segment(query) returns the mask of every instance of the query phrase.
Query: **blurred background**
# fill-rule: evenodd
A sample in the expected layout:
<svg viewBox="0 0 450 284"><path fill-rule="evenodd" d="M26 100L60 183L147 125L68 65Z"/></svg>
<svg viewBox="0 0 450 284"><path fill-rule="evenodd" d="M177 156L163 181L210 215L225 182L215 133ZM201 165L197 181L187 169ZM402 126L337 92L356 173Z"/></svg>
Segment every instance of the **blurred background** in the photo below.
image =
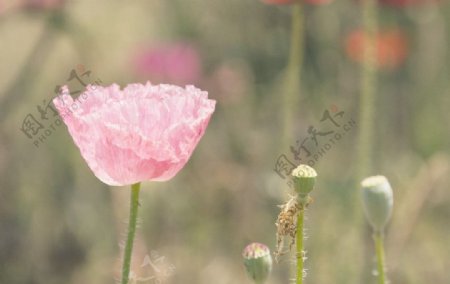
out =
<svg viewBox="0 0 450 284"><path fill-rule="evenodd" d="M143 183L138 231L132 269L135 283L249 283L242 264L242 250L250 242L263 242L275 251L277 205L285 202L292 191L283 175L274 171L281 160L312 164L319 174L314 200L307 213L307 283L375 283L373 249L370 230L361 213L356 172L361 66L361 6L359 1L341 0L318 5L313 2L304 5L304 56L299 94L293 118L292 140L282 144L282 79L289 55L291 7L287 5L269 5L257 0L174 0L94 1L80 0L0 1L0 283L114 283L119 275L120 257L128 213L129 188L109 188L96 179L81 157L65 126L57 123L50 102L59 86L67 84L76 97L88 83L125 85L134 82L193 84L207 91L218 104L206 133L186 167L174 179L163 183ZM449 2L380 0L377 45L377 85L375 114L373 174L387 175L394 189L395 206L386 241L388 272L391 283L450 283L450 155L449 111L450 103L450 7ZM268 283L289 283L290 256L286 255L275 265ZM312 126L318 130L317 143L308 145L311 156L296 160L294 151L312 133L307 130ZM326 146L329 132L344 134L330 147ZM327 112L334 121L323 119Z"/></svg>

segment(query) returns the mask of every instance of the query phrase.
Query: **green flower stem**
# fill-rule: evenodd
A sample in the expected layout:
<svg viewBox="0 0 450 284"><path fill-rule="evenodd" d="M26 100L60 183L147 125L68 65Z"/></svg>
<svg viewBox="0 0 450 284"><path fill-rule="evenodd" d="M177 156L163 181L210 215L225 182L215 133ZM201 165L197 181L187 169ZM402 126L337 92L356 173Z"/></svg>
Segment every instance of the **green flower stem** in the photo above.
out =
<svg viewBox="0 0 450 284"><path fill-rule="evenodd" d="M303 266L304 262L303 239L304 239L303 233L304 219L304 209L302 209L298 212L297 221L296 243L296 259L297 269L296 284L302 284L303 282L303 274L304 270Z"/></svg>
<svg viewBox="0 0 450 284"><path fill-rule="evenodd" d="M364 60L362 70L360 109L360 118L358 164L359 173L357 179L360 180L370 172L372 167L371 163L373 150L374 128L374 112L376 85L376 56L377 52L376 47L377 21L377 4L376 0L363 0L363 22L365 34L367 38L364 42Z"/></svg>
<svg viewBox="0 0 450 284"><path fill-rule="evenodd" d="M136 229L137 219L138 213L139 201L140 183L132 184L131 193L130 211L127 238L126 245L124 251L124 257L122 271L122 279L121 284L128 284L129 278L131 260L133 245Z"/></svg>
<svg viewBox="0 0 450 284"><path fill-rule="evenodd" d="M292 6L291 40L289 59L287 69L287 73L285 79L283 103L283 147L287 147L290 142L293 129L293 118L296 106L297 106L297 97L300 91L300 85L301 69L303 58L304 37L303 18L303 3L300 1Z"/></svg>
<svg viewBox="0 0 450 284"><path fill-rule="evenodd" d="M384 242L384 238L383 233L379 232L373 234L377 259L378 279L379 279L378 283L380 284L384 284L386 283L385 266L385 261Z"/></svg>
<svg viewBox="0 0 450 284"><path fill-rule="evenodd" d="M356 180L359 181L372 173L374 151L375 105L376 83L377 72L376 71L376 63L377 49L376 44L377 24L377 0L362 0L362 17L364 33L364 41L363 45L364 51L364 59L361 72L361 93L359 101L359 132L357 144L357 159L356 163L357 169L356 175ZM358 206L353 206L353 217L356 224L362 221ZM368 269L368 266L361 263L361 269L364 270ZM355 194L353 204L357 204L356 198L360 194Z"/></svg>

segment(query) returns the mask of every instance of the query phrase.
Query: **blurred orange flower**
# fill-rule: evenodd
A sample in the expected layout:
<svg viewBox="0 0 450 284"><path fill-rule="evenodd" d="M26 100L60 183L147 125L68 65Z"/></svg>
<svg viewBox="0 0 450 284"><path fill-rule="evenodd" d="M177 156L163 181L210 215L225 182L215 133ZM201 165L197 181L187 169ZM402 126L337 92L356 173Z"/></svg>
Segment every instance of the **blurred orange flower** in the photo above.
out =
<svg viewBox="0 0 450 284"><path fill-rule="evenodd" d="M408 54L408 41L405 33L398 29L390 29L388 30L379 31L376 36L376 48L377 52L376 54L377 64L379 68L390 69L396 68L404 62ZM364 57L364 46L368 38L367 34L361 29L357 29L349 34L346 39L345 46L347 55L353 60L357 62L362 62Z"/></svg>

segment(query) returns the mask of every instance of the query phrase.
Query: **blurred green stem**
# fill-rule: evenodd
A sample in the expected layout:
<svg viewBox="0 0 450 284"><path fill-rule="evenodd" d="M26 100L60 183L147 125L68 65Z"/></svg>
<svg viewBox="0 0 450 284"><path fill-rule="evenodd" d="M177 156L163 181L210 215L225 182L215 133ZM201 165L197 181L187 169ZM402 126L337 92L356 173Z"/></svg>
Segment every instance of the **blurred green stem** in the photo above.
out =
<svg viewBox="0 0 450 284"><path fill-rule="evenodd" d="M382 232L375 232L373 236L374 240L377 259L378 279L379 279L378 283L381 284L385 284L385 278L386 280L385 271L385 262L384 241L384 237Z"/></svg>
<svg viewBox="0 0 450 284"><path fill-rule="evenodd" d="M283 148L288 146L291 140L291 136L293 131L293 118L297 103L297 97L300 92L300 85L301 69L303 58L303 49L304 45L303 41L304 37L303 20L303 3L300 1L292 6L291 42L289 59L285 81L283 103Z"/></svg>
<svg viewBox="0 0 450 284"><path fill-rule="evenodd" d="M303 237L304 215L304 210L303 208L298 212L297 221L296 243L296 261L297 267L296 284L302 284L303 282L303 275L304 269L303 270L304 259L303 243L304 235Z"/></svg>
<svg viewBox="0 0 450 284"><path fill-rule="evenodd" d="M41 34L38 39L34 44L30 52L14 78L1 96L0 105L1 112L0 113L0 120L4 120L11 111L15 109L14 105L28 95L30 87L44 68L46 62L52 51L52 47L55 43L57 36L57 32L68 32L83 62L89 62L89 55L93 46L87 44L93 41L85 35L85 31L81 29L80 25L70 19L68 15L62 10L58 10L47 14L45 25Z"/></svg>
<svg viewBox="0 0 450 284"><path fill-rule="evenodd" d="M376 84L377 42L376 44L377 30L377 0L361 0L362 4L363 38L363 63L361 71L361 93L359 102L360 106L359 113L359 132L357 148L357 160L356 164L357 168L356 177L357 182L361 180L372 172L373 160L374 130L375 126L374 121ZM362 219L357 207L353 205L355 222L360 223L360 229ZM362 264L361 270L367 271L370 266ZM355 194L355 200L359 195ZM357 204L356 199L353 203ZM366 275L367 272L360 276Z"/></svg>
<svg viewBox="0 0 450 284"><path fill-rule="evenodd" d="M364 42L364 60L362 70L362 72L360 106L360 118L358 164L359 173L358 174L357 180L360 180L371 172L372 168L373 139L374 137L374 118L376 83L376 56L377 12L377 4L376 0L363 0L363 19L365 39Z"/></svg>
<svg viewBox="0 0 450 284"><path fill-rule="evenodd" d="M33 86L34 81L39 75L44 67L46 61L52 50L51 48L54 43L55 37L55 31L52 25L52 18L50 17L47 21L40 36L38 38L31 49L31 51L25 60L14 78L1 96L0 105L1 112L0 113L0 119L3 120L15 109L15 104L23 99L28 93L30 86Z"/></svg>
<svg viewBox="0 0 450 284"><path fill-rule="evenodd" d="M139 203L140 182L132 185L131 192L130 211L128 228L126 244L124 251L124 255L122 271L122 279L121 284L128 284L129 278L131 259L136 228Z"/></svg>

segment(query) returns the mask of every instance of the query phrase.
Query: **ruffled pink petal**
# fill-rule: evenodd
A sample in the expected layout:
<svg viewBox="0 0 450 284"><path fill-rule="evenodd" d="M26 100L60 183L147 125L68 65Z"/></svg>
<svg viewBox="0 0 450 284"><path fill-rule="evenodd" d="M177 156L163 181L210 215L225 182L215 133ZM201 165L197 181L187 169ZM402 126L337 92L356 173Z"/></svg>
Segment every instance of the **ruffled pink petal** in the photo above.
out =
<svg viewBox="0 0 450 284"><path fill-rule="evenodd" d="M86 91L75 100L70 97L68 88L64 87L61 95L54 99L54 103L87 164L98 178L109 185L127 185L147 180L162 181L172 178L185 165L204 133L215 107L215 101L208 99L207 93L192 86L184 88L171 85L155 85L130 84L122 91L117 84L108 87L88 86Z"/></svg>

